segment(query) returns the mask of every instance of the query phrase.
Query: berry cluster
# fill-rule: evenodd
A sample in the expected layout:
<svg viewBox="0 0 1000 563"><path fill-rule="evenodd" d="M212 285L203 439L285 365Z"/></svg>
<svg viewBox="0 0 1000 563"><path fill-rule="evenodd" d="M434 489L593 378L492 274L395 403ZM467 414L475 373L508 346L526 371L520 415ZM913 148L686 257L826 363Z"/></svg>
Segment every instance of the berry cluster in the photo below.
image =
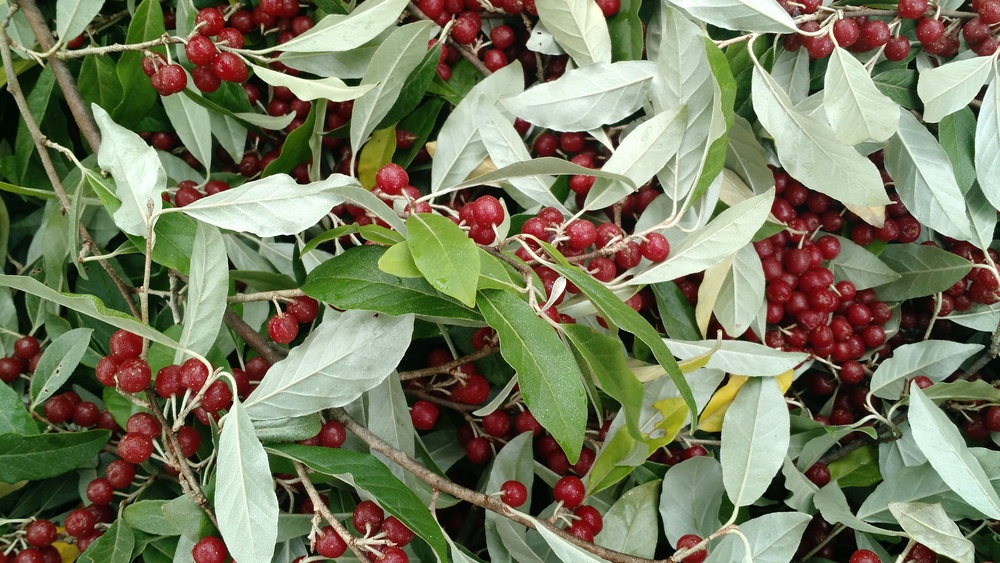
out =
<svg viewBox="0 0 1000 563"><path fill-rule="evenodd" d="M13 352L10 356L0 358L0 381L9 384L16 380L23 373L33 373L41 357L41 345L35 337L28 335L15 340Z"/></svg>
<svg viewBox="0 0 1000 563"><path fill-rule="evenodd" d="M370 560L385 563L407 563L410 557L402 548L409 544L414 537L414 533L394 516L386 516L382 508L370 499L358 503L353 511L351 520L354 528L362 537L353 539ZM348 548L347 541L331 525L320 529L312 545L313 552L323 557L334 558L342 556Z"/></svg>
<svg viewBox="0 0 1000 563"><path fill-rule="evenodd" d="M280 312L270 317L267 323L267 332L272 341L279 344L289 344L299 335L299 324L308 324L314 321L319 313L319 303L313 298L303 296L294 299L287 304L286 312Z"/></svg>

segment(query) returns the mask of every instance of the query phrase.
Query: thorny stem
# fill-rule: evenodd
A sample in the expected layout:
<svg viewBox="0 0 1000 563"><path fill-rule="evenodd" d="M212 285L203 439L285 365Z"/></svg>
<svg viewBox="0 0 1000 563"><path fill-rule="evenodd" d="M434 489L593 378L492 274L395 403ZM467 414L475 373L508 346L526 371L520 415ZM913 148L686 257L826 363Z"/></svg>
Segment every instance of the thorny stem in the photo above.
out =
<svg viewBox="0 0 1000 563"><path fill-rule="evenodd" d="M314 508L330 525L335 531L345 542L351 550L360 560L365 561L367 557L363 551L357 546L357 541L332 513L311 481L306 468L301 462L293 461L298 476L301 482L313 504Z"/></svg>

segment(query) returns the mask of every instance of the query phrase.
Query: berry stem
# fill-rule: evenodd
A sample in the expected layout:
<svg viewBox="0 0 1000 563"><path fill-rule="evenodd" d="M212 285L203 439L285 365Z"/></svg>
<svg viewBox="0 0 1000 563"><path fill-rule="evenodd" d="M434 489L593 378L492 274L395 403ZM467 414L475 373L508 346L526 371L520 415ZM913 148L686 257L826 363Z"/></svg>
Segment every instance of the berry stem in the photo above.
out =
<svg viewBox="0 0 1000 563"><path fill-rule="evenodd" d="M314 510L323 517L344 541L352 552L362 561L366 560L367 556L358 546L355 538L350 533L332 513L327 506L325 501L310 480L306 467L301 462L295 461L293 463L301 483L305 489L314 506Z"/></svg>

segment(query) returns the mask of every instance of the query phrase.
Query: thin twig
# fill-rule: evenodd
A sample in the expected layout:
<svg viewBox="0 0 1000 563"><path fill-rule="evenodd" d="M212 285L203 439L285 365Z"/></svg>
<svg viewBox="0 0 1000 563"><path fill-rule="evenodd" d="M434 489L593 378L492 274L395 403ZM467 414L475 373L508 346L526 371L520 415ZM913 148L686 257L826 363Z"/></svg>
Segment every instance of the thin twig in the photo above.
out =
<svg viewBox="0 0 1000 563"><path fill-rule="evenodd" d="M462 357L440 365L415 370L405 371L399 373L400 380L403 381L447 373L464 365L491 355L499 351L499 345L487 345L482 348Z"/></svg>
<svg viewBox="0 0 1000 563"><path fill-rule="evenodd" d="M73 116L92 152L97 154L101 141L101 135L91 114L77 87L75 78L66 63L56 57L48 61ZM27 20L42 50L47 51L51 50L55 44L51 32L45 19L34 0L16 0ZM8 72L8 80L12 73Z"/></svg>
<svg viewBox="0 0 1000 563"><path fill-rule="evenodd" d="M330 511L325 502L309 478L307 468L301 463L295 460L293 463L299 478L313 504L314 510L318 512L342 538L350 549L359 559L363 561L367 559L365 552L358 547L358 542Z"/></svg>
<svg viewBox="0 0 1000 563"><path fill-rule="evenodd" d="M281 290L252 293L238 293L226 299L229 304L250 302L267 301L298 298L307 295L300 289L289 289L287 290Z"/></svg>
<svg viewBox="0 0 1000 563"><path fill-rule="evenodd" d="M287 355L287 351L275 345L250 327L244 320L233 312L231 308L227 307L223 319L226 325L231 329L253 349L270 364L274 364L281 360Z"/></svg>

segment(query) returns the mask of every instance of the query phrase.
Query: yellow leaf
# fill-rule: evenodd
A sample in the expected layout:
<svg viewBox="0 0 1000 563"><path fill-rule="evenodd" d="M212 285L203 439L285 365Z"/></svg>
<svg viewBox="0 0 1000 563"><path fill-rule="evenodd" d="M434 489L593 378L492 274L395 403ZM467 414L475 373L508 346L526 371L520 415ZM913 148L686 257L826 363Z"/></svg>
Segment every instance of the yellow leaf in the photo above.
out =
<svg viewBox="0 0 1000 563"><path fill-rule="evenodd" d="M870 207L845 204L849 211L854 213L867 223L877 228L881 228L884 225L886 206L874 206Z"/></svg>
<svg viewBox="0 0 1000 563"><path fill-rule="evenodd" d="M664 431L664 436L646 440L650 454L658 448L666 445L672 442L685 423L689 412L685 402L682 398L666 398L655 402L651 405L664 416L662 420L653 426Z"/></svg>
<svg viewBox="0 0 1000 563"><path fill-rule="evenodd" d="M26 485L29 481L26 480L11 484L5 483L0 483L0 498L1 498L20 489Z"/></svg>
<svg viewBox="0 0 1000 563"><path fill-rule="evenodd" d="M721 338L717 338L714 346L710 349L703 353L678 363L680 369L682 373L687 374L691 373L706 366L715 352L721 348Z"/></svg>
<svg viewBox="0 0 1000 563"><path fill-rule="evenodd" d="M704 277L698 292L698 300L695 312L697 324L702 335L706 336L713 309L726 277L731 267L735 254L724 259L719 263L710 267L704 271Z"/></svg>
<svg viewBox="0 0 1000 563"><path fill-rule="evenodd" d="M722 427L723 418L729 406L735 398L738 391L749 377L745 376L732 375L727 383L715 392L702 412L699 421L698 429L708 432L716 432L721 431Z"/></svg>
<svg viewBox="0 0 1000 563"><path fill-rule="evenodd" d="M358 178L364 188L371 190L375 184L375 176L378 170L391 161L396 145L395 127L391 126L374 132L369 140L361 150L358 165Z"/></svg>
<svg viewBox="0 0 1000 563"><path fill-rule="evenodd" d="M699 422L698 429L708 432L716 432L721 431L724 416L739 390L748 378L747 376L731 375L728 383L716 391L702 412ZM783 393L787 391L791 384L794 376L794 370L788 370L775 378L779 388Z"/></svg>

